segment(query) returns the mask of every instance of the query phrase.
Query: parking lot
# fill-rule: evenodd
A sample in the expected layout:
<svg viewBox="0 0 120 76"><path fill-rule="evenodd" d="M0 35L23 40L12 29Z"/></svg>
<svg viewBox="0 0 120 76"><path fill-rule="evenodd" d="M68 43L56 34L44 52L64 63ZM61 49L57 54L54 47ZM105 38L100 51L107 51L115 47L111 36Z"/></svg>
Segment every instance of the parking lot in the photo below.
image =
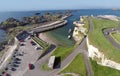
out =
<svg viewBox="0 0 120 76"><path fill-rule="evenodd" d="M10 62L6 68L4 69L6 69L6 73L10 74L8 75L11 76L23 76L24 73L28 70L29 70L29 69L28 65L31 64L35 63L36 61L40 56L42 52L42 48L35 42L29 37L27 37L24 41L26 42L20 42L19 46L19 50L18 48L14 53L13 56L10 61ZM34 70L35 66L34 68L34 64L32 70Z"/></svg>

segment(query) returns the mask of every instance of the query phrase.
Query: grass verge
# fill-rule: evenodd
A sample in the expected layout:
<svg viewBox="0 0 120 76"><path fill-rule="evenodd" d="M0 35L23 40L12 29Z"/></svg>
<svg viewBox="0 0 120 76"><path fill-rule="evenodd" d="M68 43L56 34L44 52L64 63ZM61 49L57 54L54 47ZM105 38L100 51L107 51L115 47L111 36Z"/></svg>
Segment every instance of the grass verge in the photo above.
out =
<svg viewBox="0 0 120 76"><path fill-rule="evenodd" d="M84 26L87 30L84 32L88 33L89 27L89 25L87 17L82 18L84 19L85 26L84 24L83 28Z"/></svg>
<svg viewBox="0 0 120 76"><path fill-rule="evenodd" d="M71 47L71 46L62 47L64 46L58 46L55 51L54 51L52 55L55 55L55 57L60 57L61 59L62 62L74 49L78 46ZM41 68L42 68L42 70L48 71L52 69L49 69L47 64L49 63L47 62L48 63L43 64Z"/></svg>
<svg viewBox="0 0 120 76"><path fill-rule="evenodd" d="M59 72L62 74L63 73L70 73L68 72L72 73L79 74L79 76L86 76L86 69L84 60L82 55L80 54L78 54L75 58L70 64L69 66L68 64L68 68L67 66L63 71Z"/></svg>
<svg viewBox="0 0 120 76"><path fill-rule="evenodd" d="M44 50L48 45L49 44L45 42L39 38L38 39L36 36L32 37L32 39L36 42L42 47L43 47Z"/></svg>
<svg viewBox="0 0 120 76"><path fill-rule="evenodd" d="M61 57L61 60L64 60L71 52L72 54L72 51L77 47L75 46L71 47L73 46L63 46L65 47L61 46L58 46L55 51L54 51L52 55L56 56L57 57Z"/></svg>
<svg viewBox="0 0 120 76"><path fill-rule="evenodd" d="M94 76L120 76L120 71L115 69L103 66L102 66L96 63L98 62L94 61L91 59L92 68L94 73Z"/></svg>
<svg viewBox="0 0 120 76"><path fill-rule="evenodd" d="M42 70L46 71L50 71L52 69L48 68L48 64L46 62L43 66L42 64L42 67L39 67L43 69Z"/></svg>
<svg viewBox="0 0 120 76"><path fill-rule="evenodd" d="M120 31L119 33L117 32L113 32L115 33L111 33L112 38L119 44L120 44Z"/></svg>

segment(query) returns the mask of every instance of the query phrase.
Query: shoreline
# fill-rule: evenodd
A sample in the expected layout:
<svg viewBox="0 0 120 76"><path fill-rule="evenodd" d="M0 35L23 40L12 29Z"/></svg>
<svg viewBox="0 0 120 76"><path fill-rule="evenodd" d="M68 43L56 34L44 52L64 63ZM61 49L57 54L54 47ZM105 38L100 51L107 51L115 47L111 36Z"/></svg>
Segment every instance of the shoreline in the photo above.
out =
<svg viewBox="0 0 120 76"><path fill-rule="evenodd" d="M45 32L41 33L39 33L39 38L48 43L56 45L58 44L56 40L54 39L49 35Z"/></svg>

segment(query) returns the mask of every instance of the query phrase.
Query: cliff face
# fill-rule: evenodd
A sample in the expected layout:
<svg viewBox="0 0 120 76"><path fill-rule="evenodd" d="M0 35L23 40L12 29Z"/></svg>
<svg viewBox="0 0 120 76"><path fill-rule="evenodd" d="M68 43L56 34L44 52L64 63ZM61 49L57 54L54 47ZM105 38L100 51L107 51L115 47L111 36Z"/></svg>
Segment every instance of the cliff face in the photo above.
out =
<svg viewBox="0 0 120 76"><path fill-rule="evenodd" d="M80 29L78 27L74 27L73 36L74 40L77 42L81 41L83 39L84 35L85 34L81 33Z"/></svg>
<svg viewBox="0 0 120 76"><path fill-rule="evenodd" d="M84 36L85 34L86 36L85 30L86 32L86 28L84 28L84 23L82 17L81 17L80 21L76 21L72 23L75 25L73 33L73 37L76 42L79 43L80 43Z"/></svg>
<svg viewBox="0 0 120 76"><path fill-rule="evenodd" d="M90 44L89 43L88 39L87 37L87 42L88 52L88 56L94 60L96 60L98 64L105 66L106 66L116 69L120 70L120 64L108 59L109 58L105 57L105 56L101 51L100 53L99 49Z"/></svg>

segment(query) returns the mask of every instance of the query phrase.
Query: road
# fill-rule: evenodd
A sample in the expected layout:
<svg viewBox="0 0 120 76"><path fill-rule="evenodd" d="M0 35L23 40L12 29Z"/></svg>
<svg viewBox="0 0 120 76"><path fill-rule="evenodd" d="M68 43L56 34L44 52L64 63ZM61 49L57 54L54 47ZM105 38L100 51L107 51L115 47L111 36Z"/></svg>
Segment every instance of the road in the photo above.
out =
<svg viewBox="0 0 120 76"><path fill-rule="evenodd" d="M120 30L120 26L116 28L113 28L116 30L112 30L112 28L107 29L103 30L103 33L104 35L111 43L113 45L118 49L120 49L120 44L119 44L111 37L110 33L115 32ZM108 33L110 34L105 34Z"/></svg>
<svg viewBox="0 0 120 76"><path fill-rule="evenodd" d="M8 61L9 57L10 59L15 49L16 49L18 45L18 41L15 37L15 40L14 45L9 48L9 49L1 59L0 62L0 69L1 69L5 68L8 63L10 63Z"/></svg>
<svg viewBox="0 0 120 76"><path fill-rule="evenodd" d="M88 19L89 24L90 28L89 26L89 32L92 32L94 28L94 26L92 22L92 20L89 16Z"/></svg>

